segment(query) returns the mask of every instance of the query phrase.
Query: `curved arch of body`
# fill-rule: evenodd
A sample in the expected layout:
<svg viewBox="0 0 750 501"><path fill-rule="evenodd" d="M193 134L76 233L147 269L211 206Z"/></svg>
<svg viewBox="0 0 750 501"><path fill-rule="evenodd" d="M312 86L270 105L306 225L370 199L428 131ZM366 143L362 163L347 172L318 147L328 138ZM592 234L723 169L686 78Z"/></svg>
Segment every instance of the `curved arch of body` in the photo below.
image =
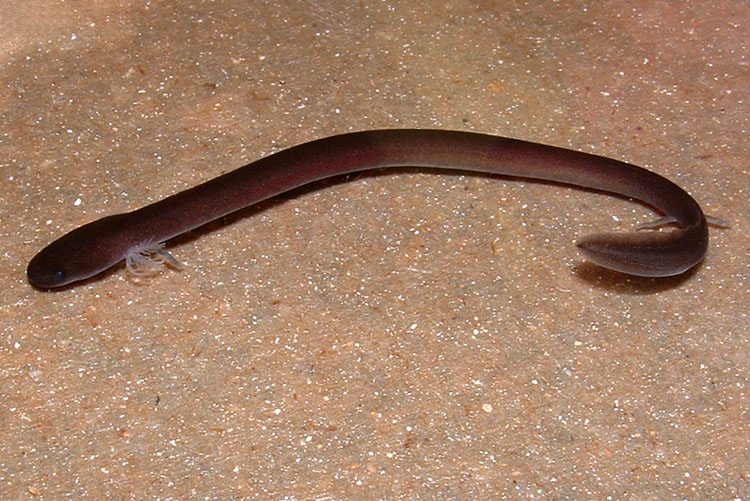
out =
<svg viewBox="0 0 750 501"><path fill-rule="evenodd" d="M314 140L273 154L199 185L134 211L105 217L75 229L47 246L30 261L27 271L29 281L39 288L55 288L94 276L143 249L156 248L155 253L168 256L158 245L182 233L275 195L323 178L365 170L389 167L434 167L545 180L605 191L641 200L666 215L660 222L676 222L680 227L671 231L598 234L586 236L577 241L577 245L587 259L598 265L632 275L655 277L681 274L701 262L707 250L708 234L706 218L697 202L681 188L658 174L633 165L603 157L551 146L496 136L459 131L406 129L355 132Z"/></svg>

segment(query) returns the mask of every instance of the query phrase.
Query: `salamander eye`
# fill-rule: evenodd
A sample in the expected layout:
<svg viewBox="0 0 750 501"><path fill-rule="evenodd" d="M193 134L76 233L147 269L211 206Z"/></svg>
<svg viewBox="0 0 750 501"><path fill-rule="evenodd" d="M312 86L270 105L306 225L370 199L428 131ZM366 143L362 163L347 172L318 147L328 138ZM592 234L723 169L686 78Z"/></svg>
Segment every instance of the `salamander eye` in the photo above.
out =
<svg viewBox="0 0 750 501"><path fill-rule="evenodd" d="M53 272L53 276L56 281L63 281L65 277L65 273L61 270L58 269Z"/></svg>

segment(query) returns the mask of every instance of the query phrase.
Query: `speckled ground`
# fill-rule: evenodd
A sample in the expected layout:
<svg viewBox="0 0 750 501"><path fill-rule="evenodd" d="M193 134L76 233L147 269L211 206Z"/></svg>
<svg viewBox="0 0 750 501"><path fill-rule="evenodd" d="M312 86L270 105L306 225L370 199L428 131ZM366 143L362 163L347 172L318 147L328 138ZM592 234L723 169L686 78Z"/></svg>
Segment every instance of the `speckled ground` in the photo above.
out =
<svg viewBox="0 0 750 501"><path fill-rule="evenodd" d="M4 499L118 498L405 499L747 499L750 495L750 408L748 136L750 111L750 31L745 0L625 2L493 2L207 1L160 2L6 0L0 11L0 218L0 275L6 280L0 295L0 491ZM571 242L580 235L599 230L626 230L655 217L646 207L609 197L545 184L414 171L354 177L350 182L317 184L180 239L171 248L188 267L137 284L119 269L79 286L52 293L34 290L25 279L25 264L40 248L65 232L102 215L131 210L292 144L347 131L391 127L434 127L495 133L593 152L652 168L691 191L708 213L729 219L731 229L712 229L709 254L701 266L681 279L637 280L585 266Z"/></svg>

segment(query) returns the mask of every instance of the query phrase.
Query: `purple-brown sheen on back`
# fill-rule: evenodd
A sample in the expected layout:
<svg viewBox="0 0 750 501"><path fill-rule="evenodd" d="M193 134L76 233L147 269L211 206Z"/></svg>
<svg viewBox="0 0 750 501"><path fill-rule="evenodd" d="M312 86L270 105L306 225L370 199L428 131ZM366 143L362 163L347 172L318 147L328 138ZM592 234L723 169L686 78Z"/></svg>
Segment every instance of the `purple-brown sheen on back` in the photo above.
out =
<svg viewBox="0 0 750 501"><path fill-rule="evenodd" d="M673 218L681 227L672 231L591 235L579 240L578 245L585 256L595 264L629 274L654 277L680 274L696 265L704 257L708 242L708 231L704 214L693 198L674 183L646 169L603 157L545 145L490 135L455 131L408 129L394 129L357 132L329 137L306 143L273 154L199 185L129 213L106 217L83 226L56 240L32 259L27 270L29 281L39 288L54 288L91 277L121 261L132 247L160 243L223 216L273 196L323 178L370 169L390 167L434 167L545 180L600 190L638 199Z"/></svg>

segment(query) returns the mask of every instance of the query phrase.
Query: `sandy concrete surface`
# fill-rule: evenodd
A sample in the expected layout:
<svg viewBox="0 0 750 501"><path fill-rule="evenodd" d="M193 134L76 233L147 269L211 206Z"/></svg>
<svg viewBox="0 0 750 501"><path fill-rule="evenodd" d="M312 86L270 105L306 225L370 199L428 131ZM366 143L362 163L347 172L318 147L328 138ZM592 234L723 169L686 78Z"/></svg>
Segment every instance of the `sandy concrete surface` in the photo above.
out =
<svg viewBox="0 0 750 501"><path fill-rule="evenodd" d="M259 1L232 0L167 2L6 0L0 8L0 235L0 327L0 491L3 499L722 499L750 499L750 338L749 243L750 24L746 0L684 1ZM26 282L25 265L38 250L61 234L98 217L137 208L290 145L346 131L393 127L440 128L479 131L574 148L645 166L681 184L713 215L728 219L731 229L712 228L709 255L693 272L673 280L634 279L587 266L571 242L595 231L626 231L657 216L642 204L549 184L413 170L361 175L288 194L183 237L169 247L187 267L135 282L121 267L91 281L56 292L37 291Z"/></svg>

